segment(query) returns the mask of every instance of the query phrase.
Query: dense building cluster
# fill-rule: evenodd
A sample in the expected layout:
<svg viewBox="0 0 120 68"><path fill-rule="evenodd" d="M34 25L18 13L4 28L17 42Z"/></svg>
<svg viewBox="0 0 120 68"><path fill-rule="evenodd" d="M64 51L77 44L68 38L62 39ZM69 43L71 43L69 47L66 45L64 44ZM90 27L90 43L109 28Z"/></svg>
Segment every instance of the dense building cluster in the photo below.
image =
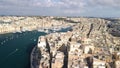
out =
<svg viewBox="0 0 120 68"><path fill-rule="evenodd" d="M2 16L4 17L0 17L0 34L8 33L15 32L30 31L34 30L38 30L45 29L43 30L48 29L52 29L57 28L55 29L59 28L57 29L64 27L73 25L71 23L67 23L63 20L61 20L61 21L57 19L54 17L24 17L10 16Z"/></svg>
<svg viewBox="0 0 120 68"><path fill-rule="evenodd" d="M109 33L110 28L106 25L110 23L110 21L107 21L103 19L89 18L84 19L86 18L80 19L82 18L76 19L76 18L74 19L68 19L70 20L80 22L76 24L71 31L66 32L62 33L52 33L48 35L44 36L40 36L38 42L38 44L35 51L34 49L33 52L36 51L35 55L31 54L32 58L33 57L31 61L31 68L68 68L120 68L120 43L119 37L115 37L115 36Z"/></svg>

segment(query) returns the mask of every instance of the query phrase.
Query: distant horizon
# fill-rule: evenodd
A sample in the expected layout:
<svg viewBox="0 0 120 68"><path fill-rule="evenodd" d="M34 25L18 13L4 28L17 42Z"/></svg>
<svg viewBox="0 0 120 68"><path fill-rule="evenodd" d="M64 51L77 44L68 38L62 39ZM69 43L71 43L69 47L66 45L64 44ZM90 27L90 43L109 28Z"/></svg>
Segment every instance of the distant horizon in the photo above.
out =
<svg viewBox="0 0 120 68"><path fill-rule="evenodd" d="M21 16L26 17L26 16L30 17L34 16L32 17L52 17L50 16L55 17L69 17L80 18L80 17L87 18L120 18L120 17L99 17L95 16L97 17L93 16L54 16L50 15L52 16L44 15L0 15L0 17L5 16L16 16L20 17Z"/></svg>

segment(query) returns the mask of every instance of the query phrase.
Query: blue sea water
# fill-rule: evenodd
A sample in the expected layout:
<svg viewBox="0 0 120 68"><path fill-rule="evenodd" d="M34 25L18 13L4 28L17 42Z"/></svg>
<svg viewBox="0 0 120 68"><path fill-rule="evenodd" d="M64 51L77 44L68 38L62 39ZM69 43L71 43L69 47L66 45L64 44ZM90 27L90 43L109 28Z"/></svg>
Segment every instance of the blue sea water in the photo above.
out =
<svg viewBox="0 0 120 68"><path fill-rule="evenodd" d="M47 34L43 32L31 31L31 32L15 33L14 34L12 33L0 35L0 68L30 68L30 53L33 47L37 44L37 40L39 36L44 35L45 35Z"/></svg>

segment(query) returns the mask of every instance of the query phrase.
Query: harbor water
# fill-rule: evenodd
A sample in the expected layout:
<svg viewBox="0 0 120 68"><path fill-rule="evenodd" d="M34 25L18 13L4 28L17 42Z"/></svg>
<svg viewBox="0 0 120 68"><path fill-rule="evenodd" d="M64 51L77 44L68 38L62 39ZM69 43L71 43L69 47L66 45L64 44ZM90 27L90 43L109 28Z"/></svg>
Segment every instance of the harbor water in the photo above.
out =
<svg viewBox="0 0 120 68"><path fill-rule="evenodd" d="M1 66L0 68L30 68L30 54L32 49L36 44L37 46L37 41L39 36L45 35L47 34L43 32L33 31L27 31L25 32L19 33L15 33L1 34L0 37L0 66ZM69 26L68 28L62 29L57 32L65 32L69 30L70 29L71 29Z"/></svg>
<svg viewBox="0 0 120 68"><path fill-rule="evenodd" d="M46 35L46 33L34 31L29 32L17 33L12 33L1 35L0 36L0 66L1 66L0 68L30 68L30 53L33 47L37 44L37 40L39 36L44 35Z"/></svg>

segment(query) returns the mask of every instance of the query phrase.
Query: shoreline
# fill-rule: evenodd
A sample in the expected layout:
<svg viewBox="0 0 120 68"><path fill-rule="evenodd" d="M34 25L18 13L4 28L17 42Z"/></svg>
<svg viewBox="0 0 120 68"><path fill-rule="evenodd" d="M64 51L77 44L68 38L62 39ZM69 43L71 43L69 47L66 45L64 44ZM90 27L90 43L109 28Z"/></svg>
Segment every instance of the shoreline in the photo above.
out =
<svg viewBox="0 0 120 68"><path fill-rule="evenodd" d="M36 59L34 57L36 57L36 52L35 51L36 51L37 45L33 47L31 53L30 53L30 68L36 68L36 64L34 63L34 61L36 62ZM69 29L69 30L66 30L69 31L72 26L66 26L66 27L63 27L63 29L61 28L58 30L58 33L60 31L61 32L61 30ZM54 31L50 33L54 33ZM44 32L44 31L41 31ZM35 64L35 67L34 64ZM48 29L49 30L49 29ZM56 31L57 32L57 31ZM64 31L63 32L64 32ZM66 31L65 31L66 32Z"/></svg>
<svg viewBox="0 0 120 68"><path fill-rule="evenodd" d="M28 31L34 31L35 29L35 31L48 33L55 32L60 31L58 30L69 28L73 26L73 24L69 25L54 26L49 28L38 28L30 30L21 31L17 31L5 32L0 32L0 34L4 34L15 33L22 33Z"/></svg>
<svg viewBox="0 0 120 68"><path fill-rule="evenodd" d="M22 32L29 31L38 30L39 31L40 30L41 32L41 29L45 29L46 31L46 33L49 29L55 29L55 30L59 29L63 27L71 26L74 24L72 23L67 22L69 21L64 21L68 18L65 18L58 20L60 18L50 17L0 17L0 22L1 20L0 25L0 34L11 33ZM47 28L48 30L46 30Z"/></svg>

